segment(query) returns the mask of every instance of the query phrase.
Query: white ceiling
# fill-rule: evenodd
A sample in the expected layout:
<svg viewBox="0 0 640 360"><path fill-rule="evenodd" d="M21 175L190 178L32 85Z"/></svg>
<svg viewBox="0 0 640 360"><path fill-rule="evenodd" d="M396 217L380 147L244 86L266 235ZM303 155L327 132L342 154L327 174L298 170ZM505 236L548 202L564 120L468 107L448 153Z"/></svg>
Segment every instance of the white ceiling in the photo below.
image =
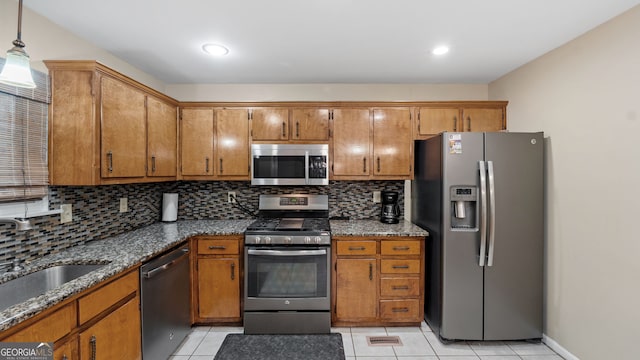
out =
<svg viewBox="0 0 640 360"><path fill-rule="evenodd" d="M282 0L26 0L23 5L168 84L187 83L487 83L563 44L638 4L639 0ZM201 47L206 42L222 43L231 50L225 58L213 58L202 52ZM438 44L448 44L452 51L438 59L429 52Z"/></svg>

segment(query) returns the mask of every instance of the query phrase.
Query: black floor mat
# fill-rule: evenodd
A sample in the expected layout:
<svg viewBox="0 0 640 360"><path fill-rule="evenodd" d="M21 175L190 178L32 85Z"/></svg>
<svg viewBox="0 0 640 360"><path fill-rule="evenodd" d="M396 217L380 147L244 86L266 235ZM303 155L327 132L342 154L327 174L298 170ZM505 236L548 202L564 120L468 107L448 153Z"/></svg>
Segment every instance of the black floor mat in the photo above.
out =
<svg viewBox="0 0 640 360"><path fill-rule="evenodd" d="M214 360L320 360L345 360L342 338L340 332L330 334L294 335L259 335L227 334Z"/></svg>

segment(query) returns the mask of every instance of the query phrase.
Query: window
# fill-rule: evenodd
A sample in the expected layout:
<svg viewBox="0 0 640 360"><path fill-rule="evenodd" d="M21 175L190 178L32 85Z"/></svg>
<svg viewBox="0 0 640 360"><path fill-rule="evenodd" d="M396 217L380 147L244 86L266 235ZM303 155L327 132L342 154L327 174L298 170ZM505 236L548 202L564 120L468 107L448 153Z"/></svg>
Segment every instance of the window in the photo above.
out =
<svg viewBox="0 0 640 360"><path fill-rule="evenodd" d="M48 211L48 196L47 139L48 105L50 101L49 84L48 75L33 70L34 80L38 86L34 89L24 89L0 84L0 216L4 217L8 216L27 217L39 213ZM4 64L4 59L0 59L0 69Z"/></svg>

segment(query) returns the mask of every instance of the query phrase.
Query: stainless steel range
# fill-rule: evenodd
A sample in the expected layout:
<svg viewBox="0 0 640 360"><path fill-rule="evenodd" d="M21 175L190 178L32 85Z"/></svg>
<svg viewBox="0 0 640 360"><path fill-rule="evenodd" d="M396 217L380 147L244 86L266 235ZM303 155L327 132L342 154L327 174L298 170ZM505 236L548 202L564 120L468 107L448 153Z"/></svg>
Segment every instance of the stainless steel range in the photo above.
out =
<svg viewBox="0 0 640 360"><path fill-rule="evenodd" d="M288 195L261 195L259 205L259 219L250 225L245 232L244 261L245 265L244 278L244 333L249 334L283 333L287 334L329 333L331 320L330 309L330 285L331 239L328 215L328 195L290 194Z"/></svg>

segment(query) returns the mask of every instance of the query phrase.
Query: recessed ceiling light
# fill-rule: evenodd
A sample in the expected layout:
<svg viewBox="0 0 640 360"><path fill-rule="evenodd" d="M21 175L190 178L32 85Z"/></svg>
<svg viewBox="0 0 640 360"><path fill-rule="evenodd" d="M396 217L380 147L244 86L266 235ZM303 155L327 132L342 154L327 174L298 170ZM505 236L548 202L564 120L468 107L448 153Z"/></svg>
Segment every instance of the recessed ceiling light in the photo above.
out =
<svg viewBox="0 0 640 360"><path fill-rule="evenodd" d="M204 44L202 48L204 52L205 52L213 56L223 56L228 54L229 52L228 48L222 45L216 44Z"/></svg>
<svg viewBox="0 0 640 360"><path fill-rule="evenodd" d="M446 46L438 46L432 50L432 54L435 55L443 55L449 52L449 48Z"/></svg>

